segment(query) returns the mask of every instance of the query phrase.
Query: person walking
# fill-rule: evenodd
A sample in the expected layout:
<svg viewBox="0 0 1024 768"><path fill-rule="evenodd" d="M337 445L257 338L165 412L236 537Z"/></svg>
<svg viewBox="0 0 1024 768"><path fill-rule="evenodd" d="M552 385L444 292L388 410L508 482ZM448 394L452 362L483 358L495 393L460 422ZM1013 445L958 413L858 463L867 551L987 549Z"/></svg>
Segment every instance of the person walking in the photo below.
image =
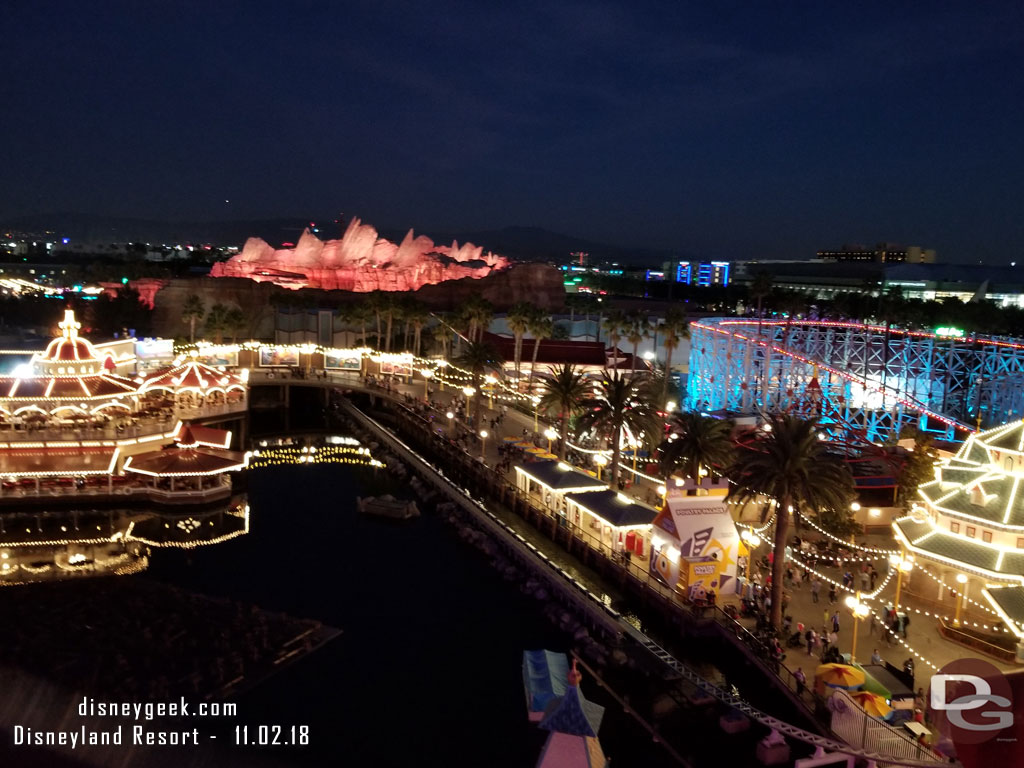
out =
<svg viewBox="0 0 1024 768"><path fill-rule="evenodd" d="M877 571L872 564L870 571L869 577L870 581L870 590L873 591L875 590L877 577Z"/></svg>
<svg viewBox="0 0 1024 768"><path fill-rule="evenodd" d="M861 587L862 591L868 591L869 575L867 571L861 571L860 575Z"/></svg>
<svg viewBox="0 0 1024 768"><path fill-rule="evenodd" d="M819 595L821 587L821 583L819 578L815 577L811 584L812 603L818 603L819 599Z"/></svg>
<svg viewBox="0 0 1024 768"><path fill-rule="evenodd" d="M836 610L831 617L832 627L832 631L837 634L839 633L840 629L839 614Z"/></svg>
<svg viewBox="0 0 1024 768"><path fill-rule="evenodd" d="M812 656L815 637L815 633L812 628L807 628L805 635L805 639L807 647L808 656Z"/></svg>
<svg viewBox="0 0 1024 768"><path fill-rule="evenodd" d="M880 665L884 662L877 648L873 652L870 658L870 663L874 665Z"/></svg>
<svg viewBox="0 0 1024 768"><path fill-rule="evenodd" d="M830 584L829 592L828 595L830 604L835 604L837 596L836 589L836 584Z"/></svg>
<svg viewBox="0 0 1024 768"><path fill-rule="evenodd" d="M796 683L796 692L798 696L801 696L806 684L806 676L802 669L803 668L798 668L794 673L794 679Z"/></svg>

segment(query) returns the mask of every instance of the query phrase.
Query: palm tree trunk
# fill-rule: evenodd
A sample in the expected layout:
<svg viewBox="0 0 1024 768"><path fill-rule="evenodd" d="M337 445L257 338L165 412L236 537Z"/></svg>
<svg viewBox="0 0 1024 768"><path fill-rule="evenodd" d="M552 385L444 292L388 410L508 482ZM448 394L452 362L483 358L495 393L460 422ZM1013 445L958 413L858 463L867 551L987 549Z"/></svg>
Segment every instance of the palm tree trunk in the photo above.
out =
<svg viewBox="0 0 1024 768"><path fill-rule="evenodd" d="M541 340L539 336L535 339L535 341L528 386L528 391L532 393L532 387L536 365L537 355L538 357L539 345Z"/></svg>
<svg viewBox="0 0 1024 768"><path fill-rule="evenodd" d="M635 377L636 371L636 363L638 348L638 343L634 343L631 363L631 372Z"/></svg>
<svg viewBox="0 0 1024 768"><path fill-rule="evenodd" d="M375 310L377 332L376 347L377 351L382 351L382 337L381 314L379 310Z"/></svg>
<svg viewBox="0 0 1024 768"><path fill-rule="evenodd" d="M386 335L386 344L385 349L388 353L391 351L392 329L393 313L389 310L387 314Z"/></svg>
<svg viewBox="0 0 1024 768"><path fill-rule="evenodd" d="M480 428L480 413L483 401L485 397L480 385L480 372L474 371L472 377L472 385L476 392L473 410L473 428L475 432L479 433Z"/></svg>
<svg viewBox="0 0 1024 768"><path fill-rule="evenodd" d="M521 368L522 333L516 333L514 341L514 364L517 382L517 389L518 387L518 380L520 376Z"/></svg>
<svg viewBox="0 0 1024 768"><path fill-rule="evenodd" d="M614 430L612 438L613 443L612 448L611 471L609 477L609 485L614 490L618 481L620 468L619 465L621 454L621 435L622 425L618 424Z"/></svg>
<svg viewBox="0 0 1024 768"><path fill-rule="evenodd" d="M664 373L661 403L662 410L667 411L668 390L671 367L672 356L674 351L674 345L670 345L666 343L666 352L667 356Z"/></svg>
<svg viewBox="0 0 1024 768"><path fill-rule="evenodd" d="M771 609L770 622L778 631L782 629L782 621L783 577L785 569L785 552L788 536L790 517L789 507L793 502L789 497L779 500L776 511L774 546L774 553L772 567Z"/></svg>
<svg viewBox="0 0 1024 768"><path fill-rule="evenodd" d="M559 443L559 457L560 461L564 461L566 456L567 444L567 433L569 417L569 409L563 406L562 412L560 415L560 426L561 424Z"/></svg>
<svg viewBox="0 0 1024 768"><path fill-rule="evenodd" d="M189 320L190 324L190 343L194 343L196 318L195 315L192 315Z"/></svg>

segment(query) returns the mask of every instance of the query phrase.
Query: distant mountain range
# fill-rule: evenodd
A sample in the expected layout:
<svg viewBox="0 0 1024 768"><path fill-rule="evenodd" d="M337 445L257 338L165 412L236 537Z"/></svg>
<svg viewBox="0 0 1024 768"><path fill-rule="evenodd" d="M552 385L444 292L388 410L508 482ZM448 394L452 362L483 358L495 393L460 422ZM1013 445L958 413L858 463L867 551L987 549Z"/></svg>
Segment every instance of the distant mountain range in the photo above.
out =
<svg viewBox="0 0 1024 768"><path fill-rule="evenodd" d="M303 229L315 221L319 230L316 235L325 240L340 237L340 232L332 217L307 219L295 217L247 220L201 221L167 221L114 217L75 213L56 213L13 217L0 222L0 230L42 234L49 231L56 237L91 243L116 242L142 242L175 245L185 243L207 243L223 246L242 245L248 237L259 237L276 247L297 241ZM473 231L416 231L417 235L425 235L438 244L450 244L453 239L463 243L468 241L501 255L517 260L532 261L565 261L570 253L584 251L592 258L634 264L654 265L672 259L697 259L692 254L638 247L633 248L597 242L536 227L511 226L500 229ZM409 229L378 227L379 234L398 243Z"/></svg>

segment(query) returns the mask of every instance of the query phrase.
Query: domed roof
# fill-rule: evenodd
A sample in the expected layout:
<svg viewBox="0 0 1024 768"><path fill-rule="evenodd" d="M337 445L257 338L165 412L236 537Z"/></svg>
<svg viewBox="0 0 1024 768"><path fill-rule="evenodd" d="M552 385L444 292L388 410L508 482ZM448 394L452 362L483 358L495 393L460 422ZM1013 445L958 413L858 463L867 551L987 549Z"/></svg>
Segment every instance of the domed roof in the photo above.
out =
<svg viewBox="0 0 1024 768"><path fill-rule="evenodd" d="M88 340L78 337L78 329L82 326L75 319L73 310L67 309L65 313L65 320L59 324L63 335L53 339L38 359L40 363L51 362L71 363L80 362L100 362L94 346Z"/></svg>

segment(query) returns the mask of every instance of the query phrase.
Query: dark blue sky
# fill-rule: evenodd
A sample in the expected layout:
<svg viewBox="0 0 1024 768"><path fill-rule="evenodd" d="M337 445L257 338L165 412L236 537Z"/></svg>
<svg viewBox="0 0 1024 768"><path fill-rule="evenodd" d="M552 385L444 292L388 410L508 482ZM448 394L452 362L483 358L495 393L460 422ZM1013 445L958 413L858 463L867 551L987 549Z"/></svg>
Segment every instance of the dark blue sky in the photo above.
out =
<svg viewBox="0 0 1024 768"><path fill-rule="evenodd" d="M616 2L431 2L267 3L227 0L198 4L149 1L117 4L22 2L4 12L0 216L61 210L144 217L220 219L347 212L382 227L413 227L422 232L529 225L620 244L664 247L724 258L805 258L821 247L885 240L935 247L947 261L1023 261L1024 4L912 3Z"/></svg>

